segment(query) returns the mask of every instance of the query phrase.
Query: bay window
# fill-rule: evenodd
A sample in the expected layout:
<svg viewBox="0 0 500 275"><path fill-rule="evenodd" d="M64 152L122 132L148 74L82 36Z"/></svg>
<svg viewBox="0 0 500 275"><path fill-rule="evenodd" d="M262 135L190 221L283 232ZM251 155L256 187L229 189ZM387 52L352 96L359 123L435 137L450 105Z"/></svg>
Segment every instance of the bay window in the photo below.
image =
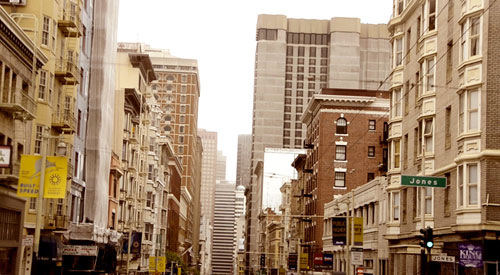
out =
<svg viewBox="0 0 500 275"><path fill-rule="evenodd" d="M475 131L479 130L479 123L480 125L479 117L480 95L478 88L472 90L464 91L459 97L459 133L463 133L468 132Z"/></svg>
<svg viewBox="0 0 500 275"><path fill-rule="evenodd" d="M402 97L402 90L400 86L392 91L392 99L391 97L392 104L392 108L391 112L392 114L392 118L394 118L401 117L402 111L402 101L401 103Z"/></svg>
<svg viewBox="0 0 500 275"><path fill-rule="evenodd" d="M399 139L397 140L395 140L391 143L393 143L392 150L392 167L395 169L399 169L400 167L400 155L401 147L400 149L401 144Z"/></svg>
<svg viewBox="0 0 500 275"><path fill-rule="evenodd" d="M400 217L400 193L398 192L392 192L391 195L392 197L391 202L392 200L392 205L391 220L394 221L399 221Z"/></svg>
<svg viewBox="0 0 500 275"><path fill-rule="evenodd" d="M427 119L423 121L424 134L424 138L425 144L424 152L433 152L433 119L431 118L432 119Z"/></svg>
<svg viewBox="0 0 500 275"><path fill-rule="evenodd" d="M402 63L403 55L402 57L403 51L403 38L401 37L394 39L394 66L396 67L402 64Z"/></svg>
<svg viewBox="0 0 500 275"><path fill-rule="evenodd" d="M457 201L458 207L462 207L479 206L479 163L467 163L458 166L457 177Z"/></svg>
<svg viewBox="0 0 500 275"><path fill-rule="evenodd" d="M480 48L481 42L481 18L478 16L475 17L467 18L461 25L460 57L462 62L470 58L481 54Z"/></svg>

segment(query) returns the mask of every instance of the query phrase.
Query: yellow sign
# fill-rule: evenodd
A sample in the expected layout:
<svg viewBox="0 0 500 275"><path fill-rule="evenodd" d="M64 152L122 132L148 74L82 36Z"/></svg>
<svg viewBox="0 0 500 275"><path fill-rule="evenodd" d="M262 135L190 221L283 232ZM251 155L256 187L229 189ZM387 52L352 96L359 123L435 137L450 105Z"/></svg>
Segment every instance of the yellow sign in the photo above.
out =
<svg viewBox="0 0 500 275"><path fill-rule="evenodd" d="M166 257L164 256L160 256L156 257L152 256L150 257L149 258L149 272L165 272L166 270Z"/></svg>
<svg viewBox="0 0 500 275"><path fill-rule="evenodd" d="M156 257L152 256L150 256L149 259L149 272L155 272L156 270Z"/></svg>
<svg viewBox="0 0 500 275"><path fill-rule="evenodd" d="M159 272L165 272L166 270L166 257L164 256L160 256L156 258L158 259L157 260L156 269Z"/></svg>
<svg viewBox="0 0 500 275"><path fill-rule="evenodd" d="M354 244L352 245L361 246L363 245L363 218L361 217L356 217L352 218L349 218L354 220ZM352 221L352 220L349 221L349 226L352 231L353 226Z"/></svg>
<svg viewBox="0 0 500 275"><path fill-rule="evenodd" d="M309 269L308 264L308 254L306 253L301 253L300 256L300 269L303 270Z"/></svg>
<svg viewBox="0 0 500 275"><path fill-rule="evenodd" d="M41 163L41 156L27 155L22 155L20 165L19 180L17 192L17 195L21 197L38 197L40 179Z"/></svg>
<svg viewBox="0 0 500 275"><path fill-rule="evenodd" d="M47 162L45 171L44 190L44 198L65 198L67 186L67 166L68 162L66 157L47 157Z"/></svg>
<svg viewBox="0 0 500 275"><path fill-rule="evenodd" d="M44 187L44 198L65 198L67 181L67 161L66 157L47 157L45 172ZM19 176L19 183L17 192L18 196L25 197L37 197L40 189L40 181L42 165L42 157L34 155L22 155Z"/></svg>

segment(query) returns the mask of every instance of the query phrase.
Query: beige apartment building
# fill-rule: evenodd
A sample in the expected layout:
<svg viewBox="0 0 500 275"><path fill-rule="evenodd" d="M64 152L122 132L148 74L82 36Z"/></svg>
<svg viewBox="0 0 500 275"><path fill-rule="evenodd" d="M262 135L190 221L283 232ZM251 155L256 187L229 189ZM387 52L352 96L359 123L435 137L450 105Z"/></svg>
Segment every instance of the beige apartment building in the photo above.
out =
<svg viewBox="0 0 500 275"><path fill-rule="evenodd" d="M255 65L251 163L251 173L252 177L247 197L247 233L246 246L247 255L246 262L247 274L253 274L258 268L258 227L257 218L261 209L262 186L258 184L260 180L256 178L256 171L259 161L263 161L265 148L303 148L303 142L307 130L300 119L310 99L323 88L378 89L381 82L390 74L390 44L386 24L377 25L363 24L356 18L333 18L329 20L294 19L281 15L259 15L257 22L256 37L257 41ZM388 85L382 85L382 89L387 90Z"/></svg>
<svg viewBox="0 0 500 275"><path fill-rule="evenodd" d="M150 56L158 79L154 82L153 90L164 113L159 126L160 135L172 136L172 144L176 153L181 161L183 167L181 195L179 248L185 262L193 266L198 263L200 222L201 209L199 203L200 197L202 144L197 136L198 122L198 104L200 92L198 65L196 60L179 58L171 55L168 50L154 49L144 44L143 52Z"/></svg>
<svg viewBox="0 0 500 275"><path fill-rule="evenodd" d="M350 242L352 247L360 248L363 256L362 265L357 265L357 267L362 266L364 274L375 274L384 275L388 274L388 241L383 237L386 234L385 227L387 216L387 194L385 189L387 184L387 179L384 177L376 177L375 179L342 195L334 196L333 200L324 205L324 211L323 252L333 254L333 272L346 272L346 274L352 274L355 269L348 254L350 247L346 246L334 245L332 237L332 217L355 217L362 218L362 244L357 245ZM346 237L348 243L352 239L353 235L352 232ZM324 271L330 275L330 271Z"/></svg>
<svg viewBox="0 0 500 275"><path fill-rule="evenodd" d="M434 228L434 247L431 254L441 253L455 257L457 274L493 274L498 271L499 255L497 251L500 226L499 168L500 160L499 121L498 108L500 101L498 94L499 81L497 68L499 53L498 45L500 5L495 1L484 0L438 1L433 0L417 1L394 0L394 10L389 26L393 50L391 86L391 108L389 126L390 153L387 194L389 203L386 237L389 241L389 274L415 274L420 271L420 260L419 231L424 225ZM446 188L406 187L402 185L401 175L420 175L446 177L447 182ZM432 262L431 268L435 274L453 274L454 263ZM476 256L471 259L463 258L471 250ZM421 196L426 202L421 208ZM420 217L424 211L424 220Z"/></svg>
<svg viewBox="0 0 500 275"><path fill-rule="evenodd" d="M40 68L48 61L47 56L41 52L40 48L30 40L28 36L6 11L1 5L0 8L0 53L0 112L0 215L2 219L2 229L0 235L0 274L25 274L25 258L25 253L32 253L30 247L22 246L22 235L26 234L24 227L24 219L27 214L27 210L35 207L26 203L26 198L19 198L16 193L18 187L20 160L22 154L30 154L31 142L31 131L36 114L35 91L35 80ZM28 267L28 274L32 267Z"/></svg>
<svg viewBox="0 0 500 275"><path fill-rule="evenodd" d="M119 232L123 234L122 241L122 248L118 256L120 261L119 270L129 272L133 270L134 274L148 274L150 256L164 256L167 233L168 167L162 159L161 138L158 131L159 119L163 114L153 95L151 84L156 78L149 56L141 52L136 43L125 47L122 43L118 50L117 58L115 108L114 140L113 151L120 157L122 176L119 185L120 194L116 220L112 218L111 222L116 224ZM111 208L111 217L115 216ZM118 186L114 186L113 190L117 190Z"/></svg>

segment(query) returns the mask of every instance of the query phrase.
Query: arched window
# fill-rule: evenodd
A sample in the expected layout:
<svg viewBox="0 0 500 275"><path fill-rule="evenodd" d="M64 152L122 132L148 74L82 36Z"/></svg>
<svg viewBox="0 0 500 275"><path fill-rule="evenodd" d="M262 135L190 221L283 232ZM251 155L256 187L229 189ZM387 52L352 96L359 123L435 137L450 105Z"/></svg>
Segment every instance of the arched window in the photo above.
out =
<svg viewBox="0 0 500 275"><path fill-rule="evenodd" d="M346 119L341 117L341 118L338 119L336 125L336 133L339 134L347 134L347 121Z"/></svg>

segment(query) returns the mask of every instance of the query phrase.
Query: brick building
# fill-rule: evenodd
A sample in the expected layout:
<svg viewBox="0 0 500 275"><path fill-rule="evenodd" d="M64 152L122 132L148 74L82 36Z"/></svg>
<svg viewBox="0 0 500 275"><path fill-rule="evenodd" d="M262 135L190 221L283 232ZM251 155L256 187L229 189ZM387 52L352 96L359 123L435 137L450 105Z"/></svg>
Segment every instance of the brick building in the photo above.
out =
<svg viewBox="0 0 500 275"><path fill-rule="evenodd" d="M313 215L323 216L325 203L331 201L335 195L340 195L366 183L374 178L385 174L385 170L387 158L387 148L385 140L387 125L389 102L389 95L386 91L341 89L322 89L321 93L313 96L302 117L302 122L307 125L307 132L304 147L308 149L304 172L304 213L306 217ZM311 260L314 252L323 252L323 219L307 218L304 225L304 235L302 243L306 245L305 249Z"/></svg>
<svg viewBox="0 0 500 275"><path fill-rule="evenodd" d="M493 274L498 271L499 253L494 251L499 244L497 236L500 230L500 192L500 169L500 133L498 109L500 105L499 89L500 81L498 76L500 5L494 1L485 0L445 1L426 0L422 1L395 1L395 8L389 25L393 46L393 67L391 83L391 112L389 124L389 140L390 144L388 181L389 219L386 236L389 240L390 269L388 274L417 274L421 265L420 261L419 230L424 226L434 227L434 247L431 254L443 253L456 257L458 274ZM447 177L447 188L405 187L401 185L401 175L421 175ZM482 254L481 263L465 267L460 256L465 250L469 247ZM432 262L433 274L453 274L453 263L440 263ZM425 201L425 207L420 206L421 196ZM424 222L420 216L424 210Z"/></svg>

